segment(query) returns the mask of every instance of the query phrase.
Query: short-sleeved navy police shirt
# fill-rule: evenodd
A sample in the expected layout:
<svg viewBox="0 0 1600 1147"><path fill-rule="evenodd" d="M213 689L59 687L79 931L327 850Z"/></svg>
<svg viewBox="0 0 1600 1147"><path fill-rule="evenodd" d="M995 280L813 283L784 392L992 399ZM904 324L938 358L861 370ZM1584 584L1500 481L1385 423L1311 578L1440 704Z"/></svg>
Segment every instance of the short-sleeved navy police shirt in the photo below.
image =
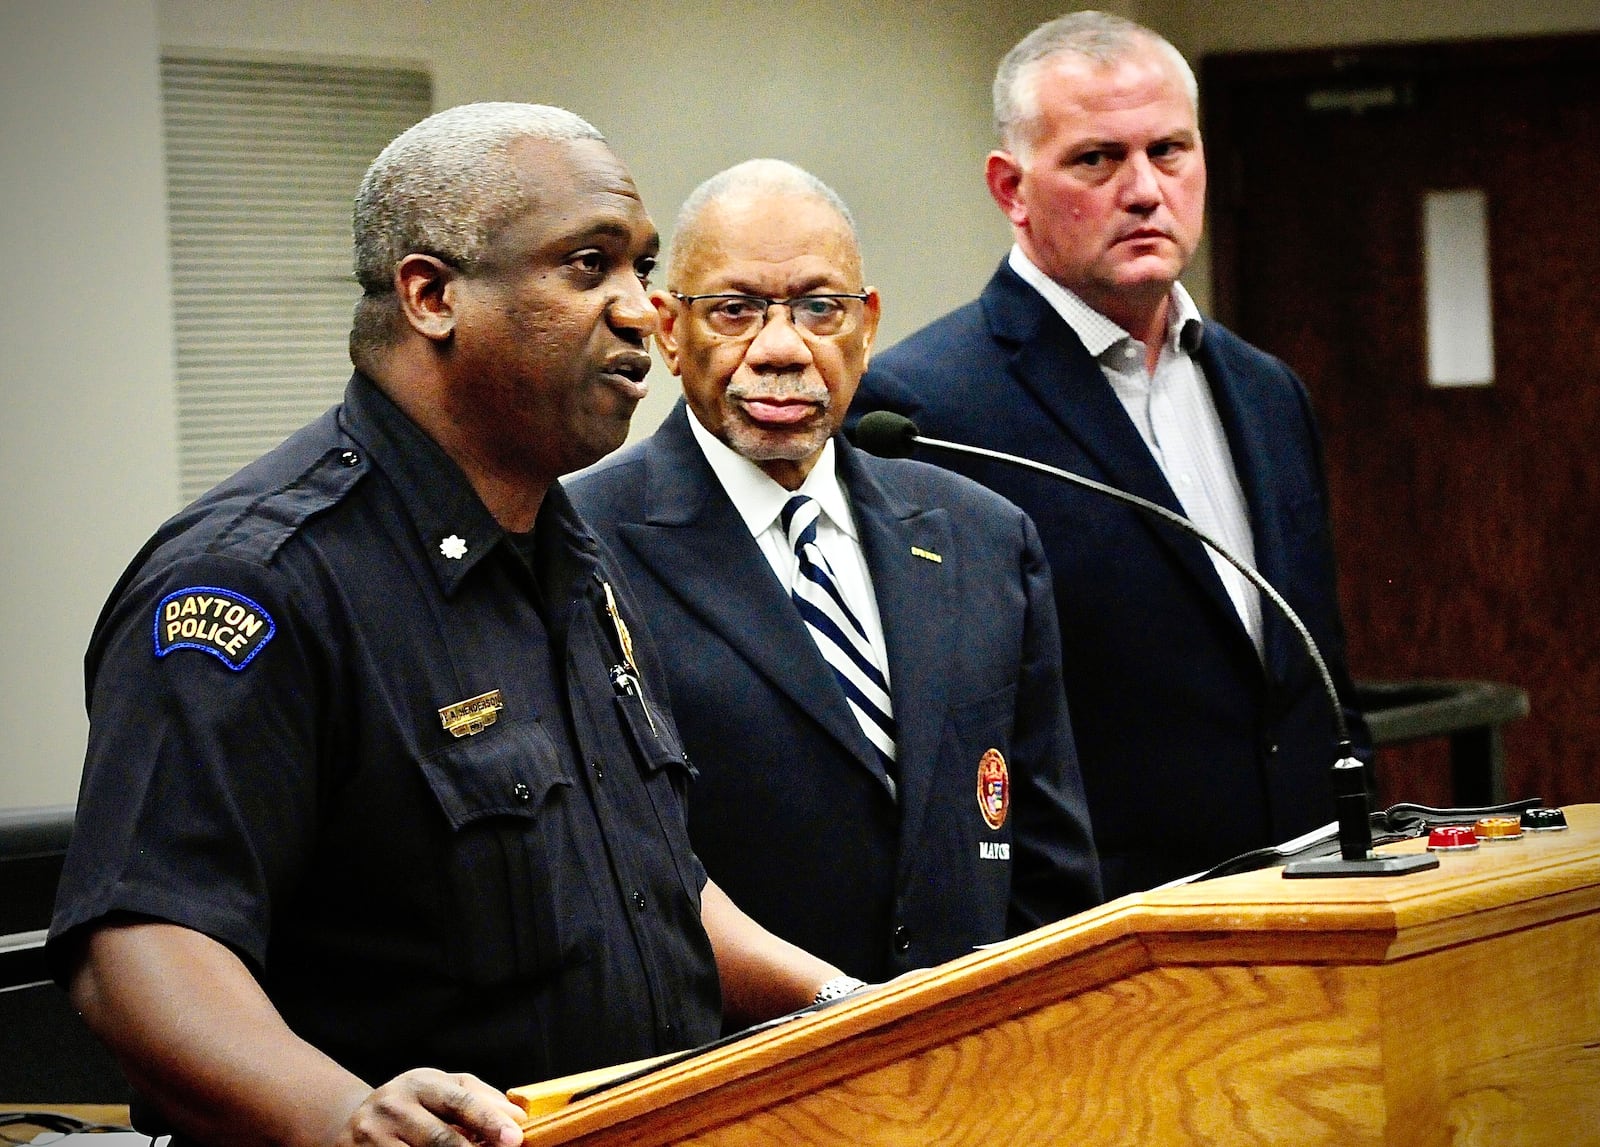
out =
<svg viewBox="0 0 1600 1147"><path fill-rule="evenodd" d="M718 1034L720 1001L713 956L698 915L705 876L687 841L683 800L690 769L665 708L657 656L607 556L553 484L529 538L507 536L449 458L359 373L339 406L167 523L130 566L101 615L86 661L91 727L78 819L51 930L50 954L64 975L70 932L118 913L174 922L214 937L242 955L292 1028L374 1085L414 1066L473 1072L501 1088L702 1043Z"/></svg>

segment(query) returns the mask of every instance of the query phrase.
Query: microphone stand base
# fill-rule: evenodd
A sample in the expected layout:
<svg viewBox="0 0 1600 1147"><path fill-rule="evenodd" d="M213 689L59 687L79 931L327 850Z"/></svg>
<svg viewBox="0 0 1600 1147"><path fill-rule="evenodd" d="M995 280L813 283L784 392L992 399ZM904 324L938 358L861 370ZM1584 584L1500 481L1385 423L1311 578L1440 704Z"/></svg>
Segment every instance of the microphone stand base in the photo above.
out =
<svg viewBox="0 0 1600 1147"><path fill-rule="evenodd" d="M1440 867L1438 857L1430 853L1373 856L1349 861L1341 857L1331 857L1294 861L1284 866L1283 878L1360 877L1381 877L1396 876Z"/></svg>

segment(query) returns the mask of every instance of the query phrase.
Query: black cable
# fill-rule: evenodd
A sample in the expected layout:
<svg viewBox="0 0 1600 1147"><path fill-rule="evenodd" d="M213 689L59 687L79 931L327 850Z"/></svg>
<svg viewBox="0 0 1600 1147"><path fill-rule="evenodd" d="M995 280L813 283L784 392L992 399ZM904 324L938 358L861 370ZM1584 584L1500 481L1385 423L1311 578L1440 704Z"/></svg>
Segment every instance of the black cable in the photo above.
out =
<svg viewBox="0 0 1600 1147"><path fill-rule="evenodd" d="M0 1143L19 1145L36 1143L37 1139L32 1134L28 1139L19 1138L5 1132L6 1127L24 1126L62 1135L131 1132L136 1130L129 1125L100 1123L85 1120L53 1111L19 1111L0 1113Z"/></svg>

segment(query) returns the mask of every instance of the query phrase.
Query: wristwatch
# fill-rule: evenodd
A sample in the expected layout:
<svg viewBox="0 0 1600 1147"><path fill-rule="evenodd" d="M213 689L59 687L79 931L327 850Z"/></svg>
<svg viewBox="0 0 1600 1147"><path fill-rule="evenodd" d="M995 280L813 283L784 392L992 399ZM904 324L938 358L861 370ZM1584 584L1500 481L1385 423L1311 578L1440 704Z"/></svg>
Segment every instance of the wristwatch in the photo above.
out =
<svg viewBox="0 0 1600 1147"><path fill-rule="evenodd" d="M852 976L839 976L827 981L820 986L813 999L813 1007L835 1001L867 986L866 982Z"/></svg>

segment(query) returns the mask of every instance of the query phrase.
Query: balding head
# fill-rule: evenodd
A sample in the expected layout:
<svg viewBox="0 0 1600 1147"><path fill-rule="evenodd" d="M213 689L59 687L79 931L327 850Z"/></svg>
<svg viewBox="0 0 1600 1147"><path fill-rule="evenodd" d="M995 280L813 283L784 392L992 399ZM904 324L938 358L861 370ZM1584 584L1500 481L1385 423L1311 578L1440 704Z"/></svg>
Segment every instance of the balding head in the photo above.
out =
<svg viewBox="0 0 1600 1147"><path fill-rule="evenodd" d="M682 289L678 277L680 266L687 266L694 256L694 248L707 237L709 220L715 209L731 208L771 199L790 199L815 202L826 206L837 216L848 236L848 246L853 251L859 276L859 243L853 216L844 202L831 187L809 172L790 162L759 157L735 165L705 180L686 198L678 214L667 262L667 283L672 290Z"/></svg>
<svg viewBox="0 0 1600 1147"><path fill-rule="evenodd" d="M681 378L688 405L702 427L787 489L798 488L840 425L866 366L880 311L877 292L864 285L854 222L840 198L820 180L790 163L756 159L717 174L697 188L680 211L668 275L669 291L652 294L660 317L659 345L670 369Z"/></svg>

